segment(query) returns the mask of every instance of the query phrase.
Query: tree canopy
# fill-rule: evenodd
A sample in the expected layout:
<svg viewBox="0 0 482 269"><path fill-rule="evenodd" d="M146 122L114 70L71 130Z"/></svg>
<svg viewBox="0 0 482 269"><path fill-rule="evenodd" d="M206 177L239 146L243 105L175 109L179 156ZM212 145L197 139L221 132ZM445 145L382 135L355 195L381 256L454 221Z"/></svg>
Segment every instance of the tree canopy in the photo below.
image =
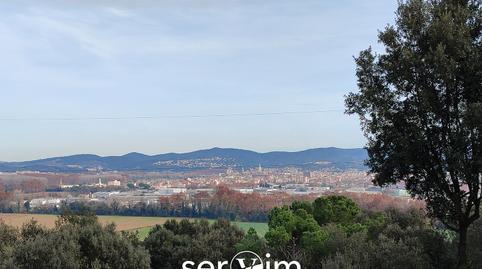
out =
<svg viewBox="0 0 482 269"><path fill-rule="evenodd" d="M352 223L356 216L360 213L360 209L358 207L353 201L348 198L341 196L330 196L326 197L321 197L316 199L313 204L313 214L316 221L321 225L329 223L337 223L348 224Z"/></svg>
<svg viewBox="0 0 482 269"><path fill-rule="evenodd" d="M0 223L0 268L23 268L27 269L34 268L76 268L80 269L103 268L149 268L149 254L133 234L116 232L113 224L105 226L100 225L95 216L76 216L72 215L62 216L54 229L46 229L34 221L27 223L19 230Z"/></svg>
<svg viewBox="0 0 482 269"><path fill-rule="evenodd" d="M379 41L385 48L384 53L376 53L371 49L363 50L356 59L359 92L348 94L346 99L347 113L359 115L368 142L367 147L369 156L368 165L375 176L374 182L381 186L403 181L411 194L426 201L428 212L459 234L459 266L464 266L466 259L466 240L468 226L480 217L482 154L481 140L482 118L482 10L480 0L410 0L401 2L396 15L396 23L387 27L379 33Z"/></svg>

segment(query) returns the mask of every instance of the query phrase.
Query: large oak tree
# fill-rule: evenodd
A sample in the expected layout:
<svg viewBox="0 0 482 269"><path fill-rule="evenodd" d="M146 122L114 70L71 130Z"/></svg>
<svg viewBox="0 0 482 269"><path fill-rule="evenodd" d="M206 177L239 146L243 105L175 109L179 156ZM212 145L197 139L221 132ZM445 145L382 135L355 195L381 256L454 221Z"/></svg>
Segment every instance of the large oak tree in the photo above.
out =
<svg viewBox="0 0 482 269"><path fill-rule="evenodd" d="M426 201L429 214L440 220L449 228L457 232L459 236L459 267L466 266L466 241L468 227L480 217L482 156L481 143L482 115L482 12L480 0L411 0L399 2L395 25L388 26L379 33L379 40L386 50L378 54L369 49L361 52L356 59L359 92L348 94L346 99L347 113L359 115L362 127L368 140L369 168L375 176L374 183L382 186L402 181L413 195Z"/></svg>

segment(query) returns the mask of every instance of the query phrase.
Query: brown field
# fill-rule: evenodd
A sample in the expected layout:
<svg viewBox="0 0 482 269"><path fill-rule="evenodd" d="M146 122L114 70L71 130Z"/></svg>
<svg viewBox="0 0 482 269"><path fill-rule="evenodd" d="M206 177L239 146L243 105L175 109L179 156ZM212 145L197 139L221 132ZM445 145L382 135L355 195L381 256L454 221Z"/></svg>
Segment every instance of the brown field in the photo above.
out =
<svg viewBox="0 0 482 269"><path fill-rule="evenodd" d="M154 226L157 224L163 224L166 220L174 218L154 217L141 217L119 216L98 216L100 222L103 224L115 223L118 231L138 229L140 228ZM48 228L53 228L58 217L54 215L30 214L8 214L0 213L0 222L4 222L5 224L17 227L21 227L25 223L33 219L37 221L40 224Z"/></svg>

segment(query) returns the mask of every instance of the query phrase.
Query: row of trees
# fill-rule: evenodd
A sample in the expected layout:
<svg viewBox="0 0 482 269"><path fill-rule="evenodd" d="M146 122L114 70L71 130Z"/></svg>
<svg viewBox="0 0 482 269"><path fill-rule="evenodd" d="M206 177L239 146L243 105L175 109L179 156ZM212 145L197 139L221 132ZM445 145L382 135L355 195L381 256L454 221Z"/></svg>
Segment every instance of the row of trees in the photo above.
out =
<svg viewBox="0 0 482 269"><path fill-rule="evenodd" d="M0 268L25 269L39 268L44 269L78 268L92 269L169 268L182 268L182 263L187 260L197 261L208 260L216 261L231 258L236 252L235 245L243 239L244 232L226 220L219 220L211 224L206 220L191 221L186 219L180 221L172 220L166 222L163 226L159 225L153 228L144 242L139 241L137 233L127 232L116 232L114 224L103 226L97 221L97 217L85 210L80 214L64 213L59 218L54 229L47 229L32 221L23 225L20 230L0 223Z"/></svg>
<svg viewBox="0 0 482 269"><path fill-rule="evenodd" d="M3 203L10 200L12 196L12 193L7 191L1 183L0 185L0 203Z"/></svg>
<svg viewBox="0 0 482 269"><path fill-rule="evenodd" d="M157 203L150 203L142 202L131 205L121 205L117 200L110 203L98 202L74 202L66 204L63 206L74 211L78 211L85 207L99 215L151 216L200 218L215 219L221 218L231 220L244 221L267 222L269 212L272 208L290 204L295 199L299 199L303 201L312 201L316 199L314 195L297 196L293 196L282 193L276 193L267 195L256 193L245 194L230 189L224 186L219 186L213 194L205 193L199 193L190 198L184 194L178 194L170 196L161 197ZM343 196L349 197L353 200L363 209L373 211L382 211L388 208L396 208L403 211L413 207L422 208L424 204L419 201L393 197L377 194L351 193L343 193ZM60 209L53 207L39 207L29 211L35 213L58 214ZM12 212L16 212L16 205L9 210L4 208L4 211ZM26 207L24 211L28 211Z"/></svg>
<svg viewBox="0 0 482 269"><path fill-rule="evenodd" d="M458 265L455 244L459 239L451 232L443 228L439 228L428 220L422 211L415 209L405 212L393 210L387 210L383 212L367 212L360 210L354 202L347 198L339 196L321 197L312 203L302 202L296 202L291 205L274 209L269 216L269 231L266 235L267 248L277 255L301 261L305 268L440 268L454 268ZM482 223L478 223L471 233L469 256L470 260L469 268L478 268L482 261L480 253L482 246L476 238L480 238Z"/></svg>
<svg viewBox="0 0 482 269"><path fill-rule="evenodd" d="M46 229L33 221L26 224L19 230L0 223L0 268L24 269L43 268L90 268L149 268L150 261L148 252L133 233L119 233L115 231L115 225L102 226L94 215L86 214L82 215L64 214L58 219L55 229Z"/></svg>
<svg viewBox="0 0 482 269"><path fill-rule="evenodd" d="M379 212L361 210L351 199L339 196L320 197L313 202L297 201L288 206L274 208L269 214L269 230L264 237L251 228L247 233L223 219L210 223L205 220L172 220L153 228L143 242L138 240L137 234L126 232L116 232L114 225L101 226L94 215L85 212L81 215L65 213L59 217L54 229L46 229L33 222L27 223L19 230L0 223L0 268L182 268L183 261L229 261L239 251L249 250L261 254L270 253L272 260L298 261L305 269L316 268L372 268L376 269L407 268L455 268L457 264L456 244L460 238L456 234L429 220L422 211L415 209L405 212L392 209ZM477 268L482 262L482 222L478 221L469 230L467 268Z"/></svg>
<svg viewBox="0 0 482 269"><path fill-rule="evenodd" d="M13 181L13 180L6 183L2 182L2 180L0 180L0 184L5 191L12 191L16 190L21 191L25 193L34 193L43 192L45 191L47 187L47 183L45 181L37 179L32 178L28 178L26 179L17 181Z"/></svg>
<svg viewBox="0 0 482 269"><path fill-rule="evenodd" d="M205 218L212 219L222 218L232 220L266 222L269 210L277 206L291 203L296 198L285 193L275 193L267 195L258 193L243 193L230 189L225 186L219 186L213 193L203 192L190 196L183 193L160 197L157 203L153 203L141 202L134 204L123 205L115 200L111 202L73 202L64 204L63 207L69 208L74 211L87 207L98 215L152 216ZM37 207L30 212L36 213L59 214L59 209L55 207ZM307 195L296 197L297 199L310 200L314 200L314 197ZM15 212L16 207L8 208L2 210L9 212Z"/></svg>
<svg viewBox="0 0 482 269"><path fill-rule="evenodd" d="M420 209L415 209L404 212L392 209L379 212L361 210L351 199L340 196L330 196L317 199L313 202L297 201L288 206L274 208L269 214L269 230L263 238L252 228L245 234L225 221L219 221L212 225L205 221L190 222L186 220L180 222L170 221L164 225L155 227L150 233L144 242L145 247L150 251L152 268L181 268L182 262L188 260L198 263L203 260L218 261L228 260L239 251L249 250L261 254L270 253L273 260L299 261L304 268L372 268L376 269L407 268L455 268L457 264L456 244L459 239L456 235L437 223L431 222ZM482 246L479 241L482 236L482 222L477 222L469 232L469 261L468 268L477 268L482 262Z"/></svg>

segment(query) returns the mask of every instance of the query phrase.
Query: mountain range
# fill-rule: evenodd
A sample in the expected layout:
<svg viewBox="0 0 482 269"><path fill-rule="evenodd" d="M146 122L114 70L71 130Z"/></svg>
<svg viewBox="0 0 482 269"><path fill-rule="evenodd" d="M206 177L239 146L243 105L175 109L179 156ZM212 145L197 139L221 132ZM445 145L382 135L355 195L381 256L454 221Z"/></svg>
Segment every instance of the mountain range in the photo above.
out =
<svg viewBox="0 0 482 269"><path fill-rule="evenodd" d="M170 153L155 155L147 155L135 152L120 156L110 156L102 157L97 155L85 154L51 158L20 162L0 162L0 172L28 171L53 172L82 172L100 169L108 171L186 171L206 169L221 169L232 168L236 169L257 167L259 166L272 168L279 167L298 167L310 169L366 169L363 162L367 157L367 151L361 148L345 149L331 147L311 149L295 152L276 151L263 153L247 150L228 148L215 148L184 153Z"/></svg>

